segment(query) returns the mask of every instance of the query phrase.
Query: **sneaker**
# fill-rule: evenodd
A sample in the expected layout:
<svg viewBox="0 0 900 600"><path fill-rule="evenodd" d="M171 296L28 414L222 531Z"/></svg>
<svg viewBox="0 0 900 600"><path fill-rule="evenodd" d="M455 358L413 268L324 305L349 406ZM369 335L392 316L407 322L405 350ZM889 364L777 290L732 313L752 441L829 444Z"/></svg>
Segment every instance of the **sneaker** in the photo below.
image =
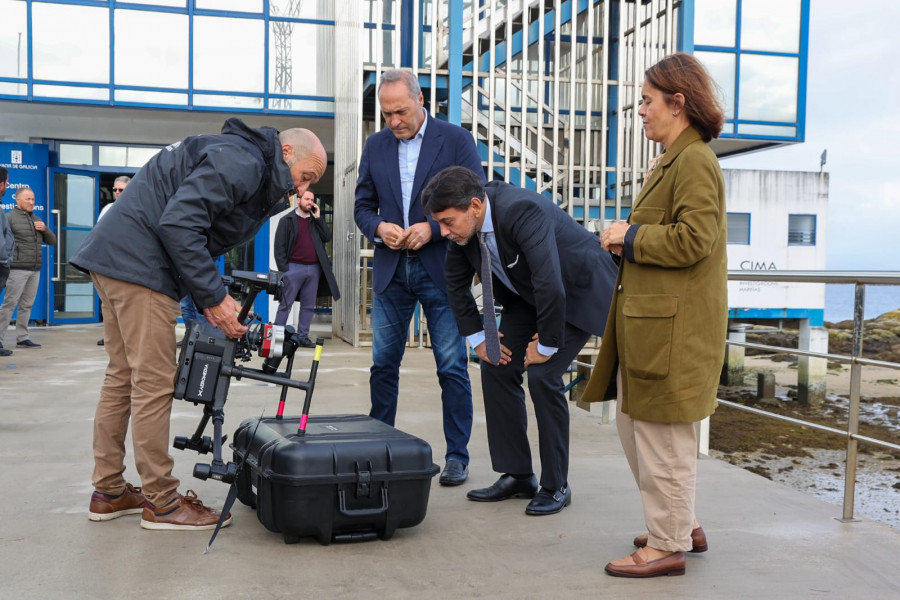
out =
<svg viewBox="0 0 900 600"><path fill-rule="evenodd" d="M308 337L304 337L299 340L298 345L303 348L315 348L316 346L315 342L311 341Z"/></svg>
<svg viewBox="0 0 900 600"><path fill-rule="evenodd" d="M121 494L115 496L96 491L92 494L89 511L89 520L94 521L105 521L115 519L122 516L139 513L143 511L145 507L151 506L141 492L141 488L127 483L126 488Z"/></svg>
<svg viewBox="0 0 900 600"><path fill-rule="evenodd" d="M29 339L24 340L17 343L17 347L22 348L39 348L42 346L34 342Z"/></svg>
<svg viewBox="0 0 900 600"><path fill-rule="evenodd" d="M188 490L187 494L183 496L179 494L174 499L164 506L155 508L144 507L141 522L141 528L156 530L214 530L222 513L218 510L212 509L204 506L194 491ZM230 512L223 523L223 527L231 524L232 518Z"/></svg>
<svg viewBox="0 0 900 600"><path fill-rule="evenodd" d="M103 346L105 345L105 341L102 339L101 339L97 341L97 345L99 346Z"/></svg>
<svg viewBox="0 0 900 600"><path fill-rule="evenodd" d="M11 350L5 349L1 347L0 348L0 356L10 356L14 353Z"/></svg>

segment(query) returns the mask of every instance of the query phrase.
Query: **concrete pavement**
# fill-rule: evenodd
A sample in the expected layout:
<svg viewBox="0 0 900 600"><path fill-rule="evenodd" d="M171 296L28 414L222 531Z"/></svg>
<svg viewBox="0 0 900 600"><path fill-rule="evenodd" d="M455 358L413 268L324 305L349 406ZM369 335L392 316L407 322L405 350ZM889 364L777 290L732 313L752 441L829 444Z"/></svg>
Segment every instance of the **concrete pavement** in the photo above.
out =
<svg viewBox="0 0 900 600"><path fill-rule="evenodd" d="M426 521L414 528L399 530L391 540L323 547L311 539L290 546L262 526L251 509L237 504L232 527L222 530L209 555L202 554L210 532L154 532L141 530L137 515L99 524L86 517L90 494L92 417L106 358L99 325L34 328L33 339L44 346L37 350L14 350L13 357L0 358L0 482L0 598L20 599L205 598L552 598L864 598L874 600L900 597L897 557L900 552L900 532L875 522L839 523L841 509L712 458L699 461L697 514L709 537L710 551L688 556L687 575L643 580L616 579L603 574L604 563L632 552L631 538L644 530L639 497L612 425L603 425L597 415L572 408L571 507L552 517L527 517L523 499L485 505L465 500L465 491L492 483L477 366L473 365L476 419L471 444L471 474L466 486L444 489L434 478ZM367 413L370 351L328 339L321 360L312 413ZM439 393L430 350L408 349L401 374L401 402L397 426L432 443L435 462L443 466L443 442ZM231 432L243 418L276 411L277 388L245 380L231 382L225 430ZM220 482L195 480L190 473L198 455L172 450L183 491L194 489L207 505L222 506L228 487ZM190 435L200 419L200 408L175 400L171 435ZM289 392L287 413L299 414L302 400L298 392ZM302 349L295 368L304 378L312 353ZM131 462L125 476L140 485ZM537 456L535 426L531 422L533 453Z"/></svg>

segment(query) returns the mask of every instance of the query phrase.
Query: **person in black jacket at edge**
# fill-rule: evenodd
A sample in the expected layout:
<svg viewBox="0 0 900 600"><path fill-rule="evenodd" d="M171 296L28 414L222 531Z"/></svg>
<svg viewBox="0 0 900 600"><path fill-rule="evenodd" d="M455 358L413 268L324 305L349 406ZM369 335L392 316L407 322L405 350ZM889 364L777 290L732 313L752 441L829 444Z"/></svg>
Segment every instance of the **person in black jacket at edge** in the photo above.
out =
<svg viewBox="0 0 900 600"><path fill-rule="evenodd" d="M275 325L286 325L295 300L301 302L296 331L302 348L314 348L316 344L308 338L317 296L331 296L339 300L340 294L325 248L325 242L332 240L332 235L320 213L320 209L311 190L307 190L297 200L296 209L285 215L278 221L273 246L276 267L283 273L284 290L275 319Z"/></svg>
<svg viewBox="0 0 900 600"><path fill-rule="evenodd" d="M93 487L88 516L94 522L142 512L141 528L159 530L201 530L214 528L221 513L203 505L194 492L178 493L179 480L172 475L173 460L168 452L170 419L176 370L175 328L180 298L190 293L208 321L236 339L247 330L236 318L241 306L227 292L213 258L251 239L267 219L287 209L286 196L303 192L323 175L328 157L319 139L307 129L290 129L279 133L271 127L252 129L234 117L225 122L221 134L193 136L162 149L135 176L117 201L117 208L101 219L71 260L72 265L89 272L102 302L105 346L109 359L94 420L93 452L94 456ZM142 486L135 487L124 479L125 435L131 417L134 458Z"/></svg>

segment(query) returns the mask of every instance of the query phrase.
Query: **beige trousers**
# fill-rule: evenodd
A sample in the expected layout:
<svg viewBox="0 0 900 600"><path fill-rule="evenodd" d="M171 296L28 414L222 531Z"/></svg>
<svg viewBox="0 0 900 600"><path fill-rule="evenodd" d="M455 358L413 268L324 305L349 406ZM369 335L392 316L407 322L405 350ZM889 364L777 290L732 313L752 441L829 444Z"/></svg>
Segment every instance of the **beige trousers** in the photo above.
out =
<svg viewBox="0 0 900 600"><path fill-rule="evenodd" d="M663 551L688 551L692 548L691 533L693 527L697 453L697 434L693 423L662 423L631 419L628 415L622 412L622 383L621 368L617 374L617 429L628 462L640 491L648 534L648 546Z"/></svg>
<svg viewBox="0 0 900 600"><path fill-rule="evenodd" d="M92 279L102 302L105 348L110 357L95 414L93 446L95 464L92 478L95 489L108 494L119 494L125 489L125 438L130 418L135 462L144 495L153 505L162 506L175 497L179 480L171 474L174 462L168 451L170 440L170 417L173 399L175 364L175 326L180 307L176 300L142 286L92 273Z"/></svg>

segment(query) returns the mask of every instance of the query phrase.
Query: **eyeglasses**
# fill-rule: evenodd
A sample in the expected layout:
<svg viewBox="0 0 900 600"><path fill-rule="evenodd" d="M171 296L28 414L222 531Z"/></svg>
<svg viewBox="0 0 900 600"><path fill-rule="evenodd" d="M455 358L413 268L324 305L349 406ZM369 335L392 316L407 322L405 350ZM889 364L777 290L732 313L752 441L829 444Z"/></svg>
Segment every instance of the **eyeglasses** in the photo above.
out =
<svg viewBox="0 0 900 600"><path fill-rule="evenodd" d="M122 188L114 188L113 191L119 193L123 192L125 188L124 187Z"/></svg>

